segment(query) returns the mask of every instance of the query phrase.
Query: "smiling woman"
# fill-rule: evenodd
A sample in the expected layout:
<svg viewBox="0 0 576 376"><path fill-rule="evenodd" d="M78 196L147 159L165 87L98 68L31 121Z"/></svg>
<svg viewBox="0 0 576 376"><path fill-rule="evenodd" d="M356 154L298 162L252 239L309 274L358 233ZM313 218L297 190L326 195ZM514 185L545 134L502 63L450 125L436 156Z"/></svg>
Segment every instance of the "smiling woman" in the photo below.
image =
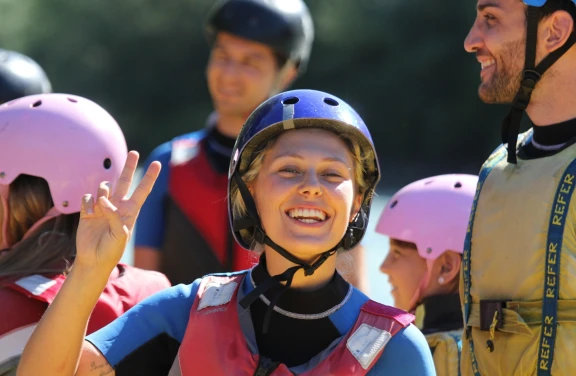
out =
<svg viewBox="0 0 576 376"><path fill-rule="evenodd" d="M152 164L131 198L113 202L119 213L112 212L105 196L99 198L94 214L86 215L80 225L84 230L78 252L85 268L76 268L66 282L66 295L60 295L40 324L26 350L21 375L39 374L35 364L42 364L42 375L73 375L77 363L76 375L96 375L103 370L110 374L169 375L327 375L388 375L423 376L435 374L432 358L423 335L412 323L414 317L406 312L374 302L343 279L336 269L336 253L350 250L360 242L366 232L372 197L380 172L370 133L358 114L342 100L326 93L309 90L296 90L277 95L264 102L251 114L237 140L230 167L228 200L231 228L238 243L248 249L262 251L259 264L252 269L236 273L208 275L187 286L179 285L159 293L104 329L86 338L79 363L69 355L78 353L84 323L79 314L62 308L73 301L85 314L92 303L89 297L98 295L98 280L107 278L108 266L94 267L96 260L120 258L126 242L125 229L131 226L159 171L158 164ZM132 176L136 161L129 159L123 174ZM71 338L65 345L56 346L56 338ZM57 337L58 329L67 331L64 336ZM93 209L89 203L84 210L89 214Z"/></svg>
<svg viewBox="0 0 576 376"><path fill-rule="evenodd" d="M277 223L276 229L284 222L297 224L300 232L307 228L321 228L325 232L331 230L333 221L339 221L350 219L358 212L362 197L367 188L367 182L364 176L363 160L374 157L369 149L363 156L357 141L348 137L340 137L329 131L314 128L282 133L268 140L259 154L252 162L243 179L250 189L251 193L255 191L266 192L266 200L256 200L262 203L258 208L260 215L269 217L273 210L275 191L279 194L276 213L281 214L278 218L262 219L264 223ZM246 207L238 187L234 186L232 190L234 216L247 216ZM261 245L254 243L253 235L243 229L243 235L248 237L247 241L257 250ZM346 206L352 207L351 199L355 201L353 210L348 212L349 216L334 216L337 211L347 213ZM343 237L345 233L336 233L332 232L334 246ZM269 225L266 233L276 232L275 240L283 235ZM307 244L300 244L296 247L291 243L291 248L298 248L300 253L307 253L300 247L308 248ZM283 246L298 239L277 240ZM304 184L304 189L298 188L297 183ZM297 199L290 197L297 190ZM317 236L321 233L316 231L309 234ZM347 228L341 224L335 227ZM342 210L336 205L345 206ZM266 175L271 179L263 179ZM304 254L298 256L308 258ZM308 253L314 255L314 251Z"/></svg>
<svg viewBox="0 0 576 376"><path fill-rule="evenodd" d="M255 178L250 182L246 182L253 197L266 234L279 246L290 251L297 258L311 264L327 249L334 249L344 236L348 225L358 213L366 187L365 179L361 179L365 186L358 189L354 171L360 171L361 177L363 170L359 154L354 158L352 152L342 138L331 132L313 128L284 132L268 143L257 159L257 163L252 163L247 173ZM235 187L235 215L239 217L248 215L240 191ZM297 273L292 281L292 287L309 284L302 281L305 273ZM257 249L262 246L253 238L254 234L244 230L253 247ZM267 256L268 260L280 256L275 253ZM330 258L330 262L335 262L335 258ZM368 152L372 159L374 153ZM350 143L358 144L350 139ZM292 265L286 265L286 270Z"/></svg>

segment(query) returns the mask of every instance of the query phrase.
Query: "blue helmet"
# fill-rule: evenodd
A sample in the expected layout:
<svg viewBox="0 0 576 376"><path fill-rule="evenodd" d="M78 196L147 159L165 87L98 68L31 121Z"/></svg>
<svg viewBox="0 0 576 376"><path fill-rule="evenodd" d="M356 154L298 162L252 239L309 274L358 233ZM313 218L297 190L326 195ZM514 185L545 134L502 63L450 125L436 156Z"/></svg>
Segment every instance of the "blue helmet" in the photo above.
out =
<svg viewBox="0 0 576 376"><path fill-rule="evenodd" d="M282 293L290 288L294 274L298 269L304 269L304 276L310 276L330 257L339 249L349 250L359 243L366 232L373 191L380 177L380 172L374 145L367 127L355 110L342 100L330 94L313 90L293 90L276 95L264 102L250 115L238 137L233 152L229 172L228 201L230 224L236 241L245 248L252 249L254 240L257 244L265 244L296 265L260 284L240 301L240 306L246 309L262 294L276 284L286 280L285 285L268 306L263 322L263 332L266 333L273 308ZM242 177L255 157L269 141L282 132L305 128L316 128L328 130L354 140L359 144L363 157L365 179L368 185L358 214L349 225L345 235L336 246L320 254L319 258L312 264L302 261L270 239L264 231L252 196ZM234 192L238 189L246 207L246 214L235 216L233 206Z"/></svg>
<svg viewBox="0 0 576 376"><path fill-rule="evenodd" d="M368 184L359 214L350 226L347 233L340 246L346 250L350 249L360 242L366 231L373 192L380 177L380 170L373 142L369 131L361 118L353 108L341 99L324 92L313 90L292 90L275 95L260 105L248 118L238 137L233 152L229 172L229 188L228 201L230 222L235 238L243 247L248 249L252 248L252 244L240 235L239 227L248 228L250 221L257 221L259 226L259 218L234 218L232 207L232 198L230 194L235 187L239 187L238 180L245 173L253 159L266 141L280 133L291 129L308 128L317 128L329 130L339 135L345 135L355 140L359 144L362 151L368 158L364 161L365 177ZM252 201L252 197L245 197L240 188L244 201Z"/></svg>
<svg viewBox="0 0 576 376"><path fill-rule="evenodd" d="M524 0L523 2L528 6L539 7L543 6L547 1L548 0ZM576 0L571 0L575 3L576 3Z"/></svg>

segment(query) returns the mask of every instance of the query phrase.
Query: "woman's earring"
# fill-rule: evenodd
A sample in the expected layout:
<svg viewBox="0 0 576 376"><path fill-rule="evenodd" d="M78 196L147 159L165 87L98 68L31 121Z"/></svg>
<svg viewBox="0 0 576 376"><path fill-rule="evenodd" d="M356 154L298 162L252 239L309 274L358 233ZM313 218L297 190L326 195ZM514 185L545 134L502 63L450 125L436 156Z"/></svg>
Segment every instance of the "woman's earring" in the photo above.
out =
<svg viewBox="0 0 576 376"><path fill-rule="evenodd" d="M443 285L445 282L445 280L443 276L440 276L438 279L438 283L441 285Z"/></svg>

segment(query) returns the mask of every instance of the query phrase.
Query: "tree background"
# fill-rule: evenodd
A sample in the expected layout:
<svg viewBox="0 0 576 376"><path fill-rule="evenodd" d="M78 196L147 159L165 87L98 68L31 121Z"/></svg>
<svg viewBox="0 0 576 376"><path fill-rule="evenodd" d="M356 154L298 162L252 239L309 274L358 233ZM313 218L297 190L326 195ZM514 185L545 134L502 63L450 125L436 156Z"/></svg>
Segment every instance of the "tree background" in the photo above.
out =
<svg viewBox="0 0 576 376"><path fill-rule="evenodd" d="M483 161L499 143L500 123L507 107L482 104L477 95L480 67L474 56L463 51L463 42L475 15L474 0L411 1L391 0L307 0L314 21L316 37L307 73L296 81L292 88L311 88L329 92L349 102L362 116L370 128L376 144L383 172L379 190L388 192L419 178L444 173L477 173ZM55 91L85 96L102 105L117 119L125 134L130 148L138 150L145 156L157 145L177 135L202 128L212 108L204 75L209 51L203 32L203 21L214 0L48 0L0 0L0 47L19 51L32 57L46 70Z"/></svg>

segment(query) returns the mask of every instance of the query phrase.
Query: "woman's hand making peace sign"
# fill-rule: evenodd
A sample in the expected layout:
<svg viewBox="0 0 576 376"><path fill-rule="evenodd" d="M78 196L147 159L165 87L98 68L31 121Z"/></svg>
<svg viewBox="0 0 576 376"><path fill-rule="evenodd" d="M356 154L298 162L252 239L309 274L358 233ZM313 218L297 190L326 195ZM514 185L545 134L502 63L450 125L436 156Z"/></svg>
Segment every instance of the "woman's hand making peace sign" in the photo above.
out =
<svg viewBox="0 0 576 376"><path fill-rule="evenodd" d="M130 197L128 195L137 166L139 155L136 151L130 151L120 177L115 187L111 187L108 182L101 182L95 199L90 193L83 197L81 216L76 238L77 252L75 263L75 268L90 269L97 269L103 272L110 273L120 260L133 231L136 219L142 206L152 189L161 169L160 162L153 162L149 167L144 176Z"/></svg>
<svg viewBox="0 0 576 376"><path fill-rule="evenodd" d="M54 300L49 306L29 340L22 354L18 370L18 375L73 375L114 374L113 370L104 357L88 343L84 341L88 321L92 311L107 283L111 272L120 259L132 233L136 219L142 206L152 189L161 169L160 162L153 162L131 196L127 198L139 158L138 152L130 151L116 187L110 187L105 181L100 184L96 198L86 194L83 199L79 225L76 236L77 254L71 271Z"/></svg>

